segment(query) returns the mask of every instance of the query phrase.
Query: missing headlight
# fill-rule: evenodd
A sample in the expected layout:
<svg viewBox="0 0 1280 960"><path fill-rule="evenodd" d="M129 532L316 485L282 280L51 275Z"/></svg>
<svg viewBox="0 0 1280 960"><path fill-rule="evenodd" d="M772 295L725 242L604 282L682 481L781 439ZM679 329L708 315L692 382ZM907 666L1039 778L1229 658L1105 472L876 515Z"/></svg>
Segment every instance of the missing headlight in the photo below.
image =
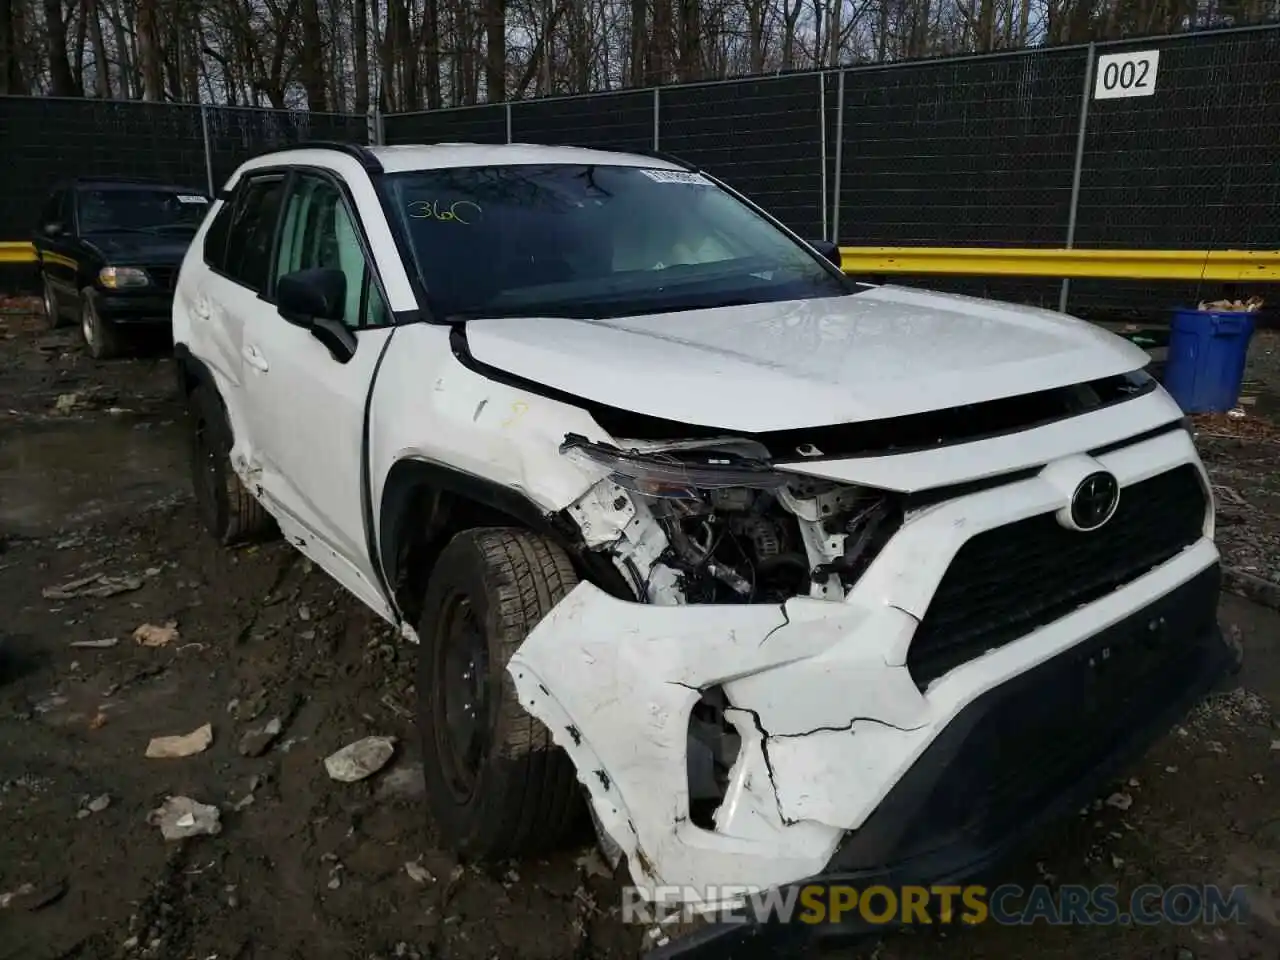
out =
<svg viewBox="0 0 1280 960"><path fill-rule="evenodd" d="M565 455L606 473L607 481L630 493L660 528L667 544L652 566L672 572L684 603L779 603L796 596L816 595L835 599L857 579L901 521L901 508L894 494L774 470L765 449L753 441L731 438L664 443L641 442L627 449L570 434L560 448Z"/></svg>

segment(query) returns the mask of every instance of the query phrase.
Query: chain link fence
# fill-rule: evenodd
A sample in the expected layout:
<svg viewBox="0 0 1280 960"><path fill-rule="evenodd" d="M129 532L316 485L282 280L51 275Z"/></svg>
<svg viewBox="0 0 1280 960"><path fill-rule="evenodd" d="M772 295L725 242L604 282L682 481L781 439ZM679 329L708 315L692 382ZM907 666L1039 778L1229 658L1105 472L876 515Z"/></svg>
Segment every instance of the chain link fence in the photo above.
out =
<svg viewBox="0 0 1280 960"><path fill-rule="evenodd" d="M449 142L570 144L626 150L659 150L694 162L754 198L804 237L837 239L842 245L1068 247L1107 249L1280 249L1280 25L1123 42L912 62L403 114L378 118L209 106L0 97L0 143L10 174L0 193L0 239L25 238L47 189L60 178L78 175L153 177L190 185L219 185L245 157L289 143L313 138L368 142L370 129L386 144ZM1082 312L1195 299L1199 285L1043 279L902 277L897 280ZM1102 74L1112 82L1148 95L1097 98ZM1156 52L1159 59L1146 67L1117 65L1115 55Z"/></svg>

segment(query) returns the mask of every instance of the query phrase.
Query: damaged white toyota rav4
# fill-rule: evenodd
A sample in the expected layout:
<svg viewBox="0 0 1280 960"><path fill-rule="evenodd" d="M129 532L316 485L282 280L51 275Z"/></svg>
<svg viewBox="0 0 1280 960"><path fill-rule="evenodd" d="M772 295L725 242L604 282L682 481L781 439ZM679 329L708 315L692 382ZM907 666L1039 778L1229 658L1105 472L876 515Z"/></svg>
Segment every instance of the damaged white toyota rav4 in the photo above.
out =
<svg viewBox="0 0 1280 960"><path fill-rule="evenodd" d="M191 409L194 490L205 524L224 543L277 530L420 648L416 690L431 816L464 856L509 857L557 843L588 809L604 847L642 888L785 887L813 877L929 883L965 876L991 862L1047 817L1086 798L1240 661L1215 624L1219 577L1209 485L1178 407L1143 370L1146 354L1120 339L1057 313L848 279L834 251L807 244L717 179L669 157L521 145L354 146L316 143L263 156L241 165L220 194L180 269L173 320L180 379ZM720 948L759 930L724 924L697 940Z"/></svg>

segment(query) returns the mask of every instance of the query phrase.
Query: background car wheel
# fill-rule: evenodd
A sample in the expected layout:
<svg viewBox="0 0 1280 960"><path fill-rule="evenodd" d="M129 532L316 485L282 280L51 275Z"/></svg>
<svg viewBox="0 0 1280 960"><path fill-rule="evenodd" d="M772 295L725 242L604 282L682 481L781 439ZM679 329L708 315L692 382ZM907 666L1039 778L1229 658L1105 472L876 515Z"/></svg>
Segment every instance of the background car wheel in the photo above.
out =
<svg viewBox="0 0 1280 960"><path fill-rule="evenodd" d="M56 292L47 277L43 277L43 301L46 320L49 328L54 329L64 325L64 320L61 313L61 309Z"/></svg>
<svg viewBox="0 0 1280 960"><path fill-rule="evenodd" d="M229 458L231 440L220 401L209 387L202 385L193 390L188 401L191 432L191 473L197 508L202 524L222 545L231 545L265 537L275 531L274 520L261 504L246 490L231 466Z"/></svg>
<svg viewBox="0 0 1280 960"><path fill-rule="evenodd" d="M118 356L122 351L122 339L118 329L111 321L101 316L96 303L96 297L91 289L86 288L81 295L81 327L86 346L91 356L97 359L108 359Z"/></svg>
<svg viewBox="0 0 1280 960"><path fill-rule="evenodd" d="M417 679L417 714L422 743L428 803L441 837L463 856L488 860L539 853L559 846L579 826L584 805L573 763L553 742L546 728L522 708L506 669L508 660L531 630L579 581L567 556L559 546L531 532L514 528L485 528L459 532L442 551L428 584L419 629L420 646Z"/></svg>

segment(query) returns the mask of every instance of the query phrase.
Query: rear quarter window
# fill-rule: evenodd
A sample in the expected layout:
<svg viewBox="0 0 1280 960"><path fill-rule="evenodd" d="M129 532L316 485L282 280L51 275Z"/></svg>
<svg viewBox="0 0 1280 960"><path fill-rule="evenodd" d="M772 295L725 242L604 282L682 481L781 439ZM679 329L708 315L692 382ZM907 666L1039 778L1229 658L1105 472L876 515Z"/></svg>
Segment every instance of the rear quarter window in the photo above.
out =
<svg viewBox="0 0 1280 960"><path fill-rule="evenodd" d="M227 245L230 223L235 207L235 198L233 197L225 201L211 223L205 234L202 253L204 262L208 267L219 272L225 272Z"/></svg>

